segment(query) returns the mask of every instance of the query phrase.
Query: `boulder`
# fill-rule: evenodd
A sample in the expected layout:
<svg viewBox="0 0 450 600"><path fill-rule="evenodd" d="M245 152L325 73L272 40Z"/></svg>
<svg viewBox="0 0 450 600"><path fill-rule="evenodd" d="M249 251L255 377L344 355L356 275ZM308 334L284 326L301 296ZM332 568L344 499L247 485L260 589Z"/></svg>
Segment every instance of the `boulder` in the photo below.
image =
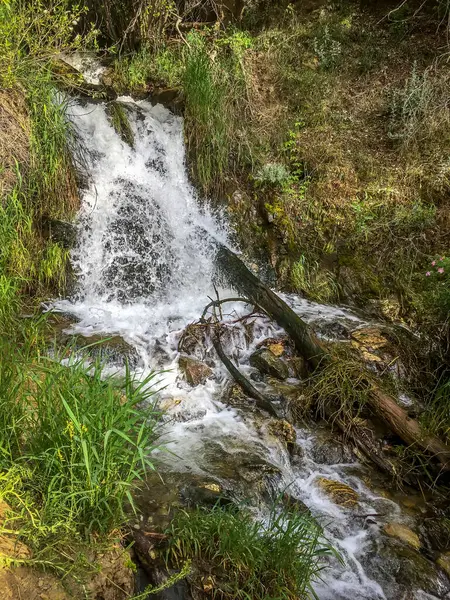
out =
<svg viewBox="0 0 450 600"><path fill-rule="evenodd" d="M197 360L187 356L181 356L179 359L179 366L185 377L187 382L192 386L196 386L205 383L207 379L213 376L213 371L209 366Z"/></svg>
<svg viewBox="0 0 450 600"><path fill-rule="evenodd" d="M287 379L289 376L289 371L285 362L274 354L271 350L262 348L254 352L250 357L250 364L261 372L281 380Z"/></svg>
<svg viewBox="0 0 450 600"><path fill-rule="evenodd" d="M383 528L384 532L389 536L398 540L410 546L416 550L419 550L421 546L420 540L417 534L407 527L401 524L397 523L387 523Z"/></svg>
<svg viewBox="0 0 450 600"><path fill-rule="evenodd" d="M346 508L353 508L358 505L359 497L356 491L349 486L341 482L321 477L317 479L317 483L320 488L334 503Z"/></svg>

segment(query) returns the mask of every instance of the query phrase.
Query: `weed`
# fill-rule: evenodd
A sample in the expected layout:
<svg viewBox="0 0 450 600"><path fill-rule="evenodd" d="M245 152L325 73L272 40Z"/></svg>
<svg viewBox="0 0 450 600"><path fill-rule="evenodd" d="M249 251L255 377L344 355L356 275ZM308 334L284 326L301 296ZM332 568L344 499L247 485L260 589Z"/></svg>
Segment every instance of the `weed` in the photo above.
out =
<svg viewBox="0 0 450 600"><path fill-rule="evenodd" d="M314 40L314 50L320 65L325 69L330 69L336 66L341 55L342 49L341 43L333 38L330 32L329 26L325 25L320 36L316 37Z"/></svg>
<svg viewBox="0 0 450 600"><path fill-rule="evenodd" d="M191 512L179 511L167 532L170 537L168 559L182 565L188 558L213 575L215 582L215 593L224 598L262 599L268 598L291 599L308 597L312 584L317 578L326 556L332 553L331 547L323 540L322 530L315 520L307 514L301 514L274 506L271 511L267 522L257 521L247 512L234 506L223 507L216 505L213 509L199 508Z"/></svg>
<svg viewBox="0 0 450 600"><path fill-rule="evenodd" d="M284 165L277 163L267 163L260 168L257 172L255 176L255 180L258 184L263 185L282 186L286 184L289 180L290 174L288 170Z"/></svg>
<svg viewBox="0 0 450 600"><path fill-rule="evenodd" d="M127 115L126 108L119 102L111 102L108 106L108 111L111 122L115 130L124 142L128 144L130 147L134 147L134 135Z"/></svg>
<svg viewBox="0 0 450 600"><path fill-rule="evenodd" d="M390 115L389 136L393 139L400 140L407 145L417 138L421 129L424 125L425 118L428 114L433 101L434 89L427 69L422 73L418 72L417 63L414 63L409 77L406 81L403 89L394 90L391 98L390 109Z"/></svg>
<svg viewBox="0 0 450 600"><path fill-rule="evenodd" d="M0 385L2 401L0 405L1 457L4 467L13 465L17 461L28 468L32 476L23 483L39 509L40 522L50 527L56 523L65 524L66 530L84 534L97 531L107 532L120 526L125 518L124 509L125 499L133 507L131 492L136 483L152 465L148 456L154 444L157 415L153 405L149 400L154 393L154 373L138 384L128 372L123 383L105 376L99 362L87 367L83 360L73 361L67 367L58 361L39 356L25 349L7 352L8 340L0 338L3 360L0 367Z"/></svg>
<svg viewBox="0 0 450 600"><path fill-rule="evenodd" d="M330 302L337 299L339 295L339 287L333 274L329 271L321 270L318 263L309 261L306 256L302 255L299 260L295 262L291 270L292 287L298 292L304 293L310 298L319 302Z"/></svg>

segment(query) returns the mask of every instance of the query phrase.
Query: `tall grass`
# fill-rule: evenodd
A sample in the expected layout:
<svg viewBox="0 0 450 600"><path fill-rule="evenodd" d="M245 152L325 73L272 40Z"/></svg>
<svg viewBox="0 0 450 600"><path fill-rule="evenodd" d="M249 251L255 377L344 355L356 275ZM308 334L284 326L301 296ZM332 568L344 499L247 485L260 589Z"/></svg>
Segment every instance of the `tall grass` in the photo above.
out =
<svg viewBox="0 0 450 600"><path fill-rule="evenodd" d="M332 553L330 546L323 540L321 528L311 516L279 509L274 505L266 522L256 520L249 514L234 506L221 507L217 505L213 509L199 508L190 512L180 511L173 521L168 532L170 539L168 554L169 559L180 565L191 559L205 571L211 573L214 583L214 594L221 598L254 600L270 598L280 600L306 598L310 596L312 584L317 578L323 566L325 557Z"/></svg>
<svg viewBox="0 0 450 600"><path fill-rule="evenodd" d="M5 471L20 464L29 474L21 483L38 511L40 523L49 527L84 535L96 532L108 532L125 522L125 503L133 507L132 489L152 466L149 456L156 438L157 413L151 399L154 392L154 373L138 384L128 372L123 382L105 376L99 362L88 367L81 359L65 367L60 361L40 356L27 342L20 348L10 348L10 339L0 338L0 348L3 359L0 366L0 464ZM17 508L17 501L11 496L4 499Z"/></svg>

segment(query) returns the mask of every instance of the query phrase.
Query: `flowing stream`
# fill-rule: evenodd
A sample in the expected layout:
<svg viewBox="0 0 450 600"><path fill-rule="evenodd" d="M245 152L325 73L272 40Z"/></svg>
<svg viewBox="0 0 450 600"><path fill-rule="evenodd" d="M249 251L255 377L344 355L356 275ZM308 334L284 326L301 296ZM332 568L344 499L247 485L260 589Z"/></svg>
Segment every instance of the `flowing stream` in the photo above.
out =
<svg viewBox="0 0 450 600"><path fill-rule="evenodd" d="M294 459L267 426L268 421L257 412L233 408L222 402L229 378L210 347L200 358L214 360L214 378L193 388L180 377L178 345L182 331L200 316L214 290L216 242L228 244L225 220L200 203L188 179L185 162L182 120L158 104L122 98L135 136L134 149L123 142L110 124L104 104L71 104L70 114L81 141L89 179L82 193L82 205L78 220L78 242L72 254L78 283L77 291L69 298L55 302L53 308L75 318L69 333L119 335L137 351L136 373L144 375L153 369L166 369L160 400L166 412L165 443L172 452L160 452L157 458L163 470L205 475L245 493L260 472L269 473L265 480L276 490L289 489L289 494L305 503L324 526L330 540L342 554L345 563L332 562L315 589L320 600L397 600L443 598L448 591L446 580L435 577L425 593L416 584L398 583L399 564L383 548L381 529L384 523L395 521L413 526L415 518L368 480L366 470L350 455L338 461L323 440L320 430L297 429L297 451ZM320 334L332 338L365 324L364 319L344 308L318 305L293 295L285 298ZM261 317L254 319L251 337L243 324L234 326L227 348L247 374L254 372L247 359L261 339L283 335L276 325ZM359 508L351 510L336 505L316 485L320 476L349 484L360 496ZM242 315L243 306L233 305L226 308L231 315ZM221 298L235 294L220 289Z"/></svg>

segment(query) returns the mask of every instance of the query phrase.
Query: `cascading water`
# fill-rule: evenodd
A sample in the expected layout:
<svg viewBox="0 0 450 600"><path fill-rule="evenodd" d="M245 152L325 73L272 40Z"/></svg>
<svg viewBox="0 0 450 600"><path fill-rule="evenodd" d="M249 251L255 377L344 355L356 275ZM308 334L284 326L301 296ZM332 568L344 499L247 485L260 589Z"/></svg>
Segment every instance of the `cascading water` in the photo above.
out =
<svg viewBox="0 0 450 600"><path fill-rule="evenodd" d="M73 315L77 320L70 329L70 333L120 335L137 350L139 357L138 372L144 374L153 368L170 370L163 376L166 386L160 400L167 410L167 445L173 453L161 453L158 458L162 467L179 473L186 471L224 479L218 467L218 456L223 455L238 466L243 456L255 455L281 473L274 485L304 502L325 527L327 534L344 558L344 564L333 563L315 588L320 600L344 600L417 599L434 598L419 590L409 589L406 596L397 585L390 558L378 556L381 524L394 520L408 521L396 503L369 489L362 479L364 471L354 462L332 464L317 452L320 443L316 433L298 429L300 460L292 461L284 446L271 434L256 414L227 407L221 400L228 376L216 361L215 378L191 388L179 377L177 348L181 332L188 324L198 319L210 296L215 294L213 285L215 240L226 244L226 231L205 207L201 208L187 177L184 161L182 120L160 106L123 99L134 134L134 149L124 143L109 123L105 106L101 104L73 104L70 112L83 146L90 180L84 191L78 226L78 243L73 252L73 262L78 278L78 291L72 298L55 302L52 308ZM354 328L364 323L359 317L344 309L314 304L295 296L285 298L296 311L320 331L324 323L350 324ZM243 326L235 329L229 350L239 361L243 370L249 371L248 358L258 341L282 334L270 321L260 318L254 321L252 342L248 342ZM351 485L361 495L358 513L339 507L324 496L316 484L318 477L331 478ZM436 581L435 589L440 598L446 591L445 582ZM380 515L370 520L366 515ZM242 310L233 305L230 310Z"/></svg>

